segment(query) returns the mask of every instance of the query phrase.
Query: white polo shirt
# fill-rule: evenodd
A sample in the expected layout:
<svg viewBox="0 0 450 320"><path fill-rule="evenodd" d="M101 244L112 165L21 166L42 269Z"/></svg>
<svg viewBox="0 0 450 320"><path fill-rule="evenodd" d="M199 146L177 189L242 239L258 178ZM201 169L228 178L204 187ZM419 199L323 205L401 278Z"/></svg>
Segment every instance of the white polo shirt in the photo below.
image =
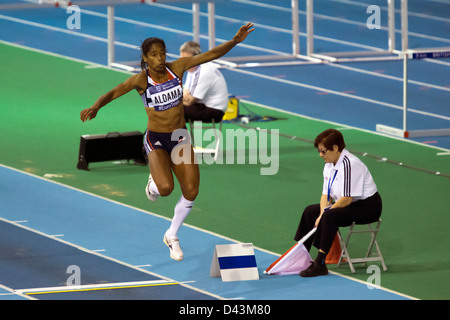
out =
<svg viewBox="0 0 450 320"><path fill-rule="evenodd" d="M191 95L200 100L198 101L210 108L226 111L228 106L228 91L225 79L221 73L214 64L209 62L198 66L193 73L188 71L184 87L188 89Z"/></svg>
<svg viewBox="0 0 450 320"><path fill-rule="evenodd" d="M372 176L367 167L360 159L344 149L335 165L332 163L326 163L324 167L323 176L324 176L323 189L323 194L328 196L328 190L330 190L330 196L334 201L338 201L342 197L353 197L353 202L365 199L373 195L377 192L377 188Z"/></svg>

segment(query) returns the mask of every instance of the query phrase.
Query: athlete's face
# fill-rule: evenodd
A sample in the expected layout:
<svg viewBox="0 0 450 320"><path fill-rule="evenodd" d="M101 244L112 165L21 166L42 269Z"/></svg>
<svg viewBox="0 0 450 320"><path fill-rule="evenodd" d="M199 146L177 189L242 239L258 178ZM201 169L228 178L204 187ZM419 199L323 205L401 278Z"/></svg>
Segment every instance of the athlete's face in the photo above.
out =
<svg viewBox="0 0 450 320"><path fill-rule="evenodd" d="M166 57L166 51L163 46L159 43L154 43L144 58L149 68L158 72L162 72L165 71L166 65L165 67Z"/></svg>

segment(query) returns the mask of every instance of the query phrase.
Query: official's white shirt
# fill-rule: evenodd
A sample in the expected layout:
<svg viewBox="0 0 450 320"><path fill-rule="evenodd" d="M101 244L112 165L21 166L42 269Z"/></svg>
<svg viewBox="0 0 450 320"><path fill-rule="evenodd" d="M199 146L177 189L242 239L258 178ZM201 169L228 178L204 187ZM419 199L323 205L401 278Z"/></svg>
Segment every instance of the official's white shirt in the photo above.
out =
<svg viewBox="0 0 450 320"><path fill-rule="evenodd" d="M193 73L188 71L184 88L187 88L192 96L200 100L198 101L210 108L226 111L228 104L228 91L225 79L221 73L214 64L209 62L198 66Z"/></svg>
<svg viewBox="0 0 450 320"><path fill-rule="evenodd" d="M323 194L328 196L328 191L330 188L330 196L334 201L338 201L342 197L352 197L353 201L362 200L374 195L377 191L377 187L367 167L360 159L344 149L335 165L332 163L325 163L323 174L324 179L323 186Z"/></svg>

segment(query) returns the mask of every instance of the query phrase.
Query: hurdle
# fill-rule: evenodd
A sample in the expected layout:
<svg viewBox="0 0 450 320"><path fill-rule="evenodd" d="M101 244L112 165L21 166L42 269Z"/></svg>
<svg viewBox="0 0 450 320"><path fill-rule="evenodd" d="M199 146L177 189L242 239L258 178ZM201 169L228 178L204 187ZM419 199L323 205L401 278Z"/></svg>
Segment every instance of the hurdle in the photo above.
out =
<svg viewBox="0 0 450 320"><path fill-rule="evenodd" d="M403 126L401 129L381 124L376 124L376 131L378 132L403 138L411 138L437 136L450 136L450 128L419 130L408 130L408 60L417 59L437 59L450 58L450 47L446 48L432 48L417 50L408 50L402 53L403 63Z"/></svg>
<svg viewBox="0 0 450 320"><path fill-rule="evenodd" d="M281 66L298 65L319 64L323 63L323 59L319 57L315 57L309 54L305 55L300 54L300 35L299 12L299 4L298 0L291 0L291 12L292 24L291 28L292 42L292 53L267 55L251 56L244 56L218 59L216 62L233 68L248 67L260 67ZM313 30L312 1L308 0L307 5L309 14L307 16L307 22L308 34L312 34ZM308 41L307 46L307 51L311 51L312 41ZM212 48L210 42L210 49Z"/></svg>
<svg viewBox="0 0 450 320"><path fill-rule="evenodd" d="M335 63L344 62L369 61L377 61L398 60L400 59L401 51L396 50L395 37L395 0L387 0L388 16L388 24L387 28L388 32L388 48L384 50L366 51L348 51L336 52L314 53L314 29L313 25L314 5L314 0L307 0L307 33L308 55L309 56ZM402 0L401 18L402 22L402 49L406 51L408 43L408 27L406 23L408 14L407 0ZM385 29L387 27L381 27Z"/></svg>
<svg viewBox="0 0 450 320"><path fill-rule="evenodd" d="M70 0L28 0L31 2L23 3L0 4L0 11L5 10L40 9L47 8L60 8L65 9L71 6L85 7L90 6L107 6L107 62L108 67L113 67L130 72L140 72L139 61L115 62L114 40L115 36L114 15L114 7L120 5L143 4L150 5L160 3L192 2L193 12L193 20L192 24L193 28L193 40L198 42L200 38L200 11L199 2L208 2L209 14L208 12L209 32L209 44L210 48L214 47L215 39L214 12L214 3L217 1L225 1L223 0L88 0L84 1ZM179 57L177 55L169 54L167 55L175 58ZM135 46L136 51L140 49L139 46Z"/></svg>

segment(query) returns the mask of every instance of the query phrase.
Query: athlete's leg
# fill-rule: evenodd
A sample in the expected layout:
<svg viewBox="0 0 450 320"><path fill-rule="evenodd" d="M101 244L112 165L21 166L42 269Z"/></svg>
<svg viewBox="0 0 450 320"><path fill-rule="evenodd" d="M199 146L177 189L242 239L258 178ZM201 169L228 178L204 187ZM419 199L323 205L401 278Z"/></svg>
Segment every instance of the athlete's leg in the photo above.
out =
<svg viewBox="0 0 450 320"><path fill-rule="evenodd" d="M179 229L190 212L194 204L194 201L197 196L199 188L199 167L195 160L195 156L191 146L187 147L186 144L180 152L180 147L175 148L173 152L179 152L179 154L185 160L178 164L173 164L173 170L179 182L182 191L182 195L177 204L174 211L174 217L167 233L168 237L176 237L177 233ZM187 154L183 154L183 151L188 151Z"/></svg>
<svg viewBox="0 0 450 320"><path fill-rule="evenodd" d="M178 180L182 191L182 195L174 209L174 216L170 226L164 236L164 241L170 249L170 257L179 261L183 259L184 256L180 246L177 234L181 226L193 207L195 198L197 197L199 186L199 170L198 165L195 160L195 156L191 145L190 145L178 146L171 152L177 152L177 156L179 156L184 160L180 163L178 162L172 164L172 169ZM186 150L185 154L182 153Z"/></svg>
<svg viewBox="0 0 450 320"><path fill-rule="evenodd" d="M148 154L149 169L152 176L153 181L157 188L155 191L154 185L150 185L150 189L154 192L156 191L162 196L166 196L170 195L174 187L174 183L172 171L172 165L171 158L165 150L161 149L155 149Z"/></svg>
<svg viewBox="0 0 450 320"><path fill-rule="evenodd" d="M190 147L180 145L175 148L172 152L176 152L182 159L181 163L172 165L173 171L180 185L182 193L185 198L190 201L194 201L198 195L200 178L199 169L192 146L188 145ZM178 149L182 147L182 150Z"/></svg>

